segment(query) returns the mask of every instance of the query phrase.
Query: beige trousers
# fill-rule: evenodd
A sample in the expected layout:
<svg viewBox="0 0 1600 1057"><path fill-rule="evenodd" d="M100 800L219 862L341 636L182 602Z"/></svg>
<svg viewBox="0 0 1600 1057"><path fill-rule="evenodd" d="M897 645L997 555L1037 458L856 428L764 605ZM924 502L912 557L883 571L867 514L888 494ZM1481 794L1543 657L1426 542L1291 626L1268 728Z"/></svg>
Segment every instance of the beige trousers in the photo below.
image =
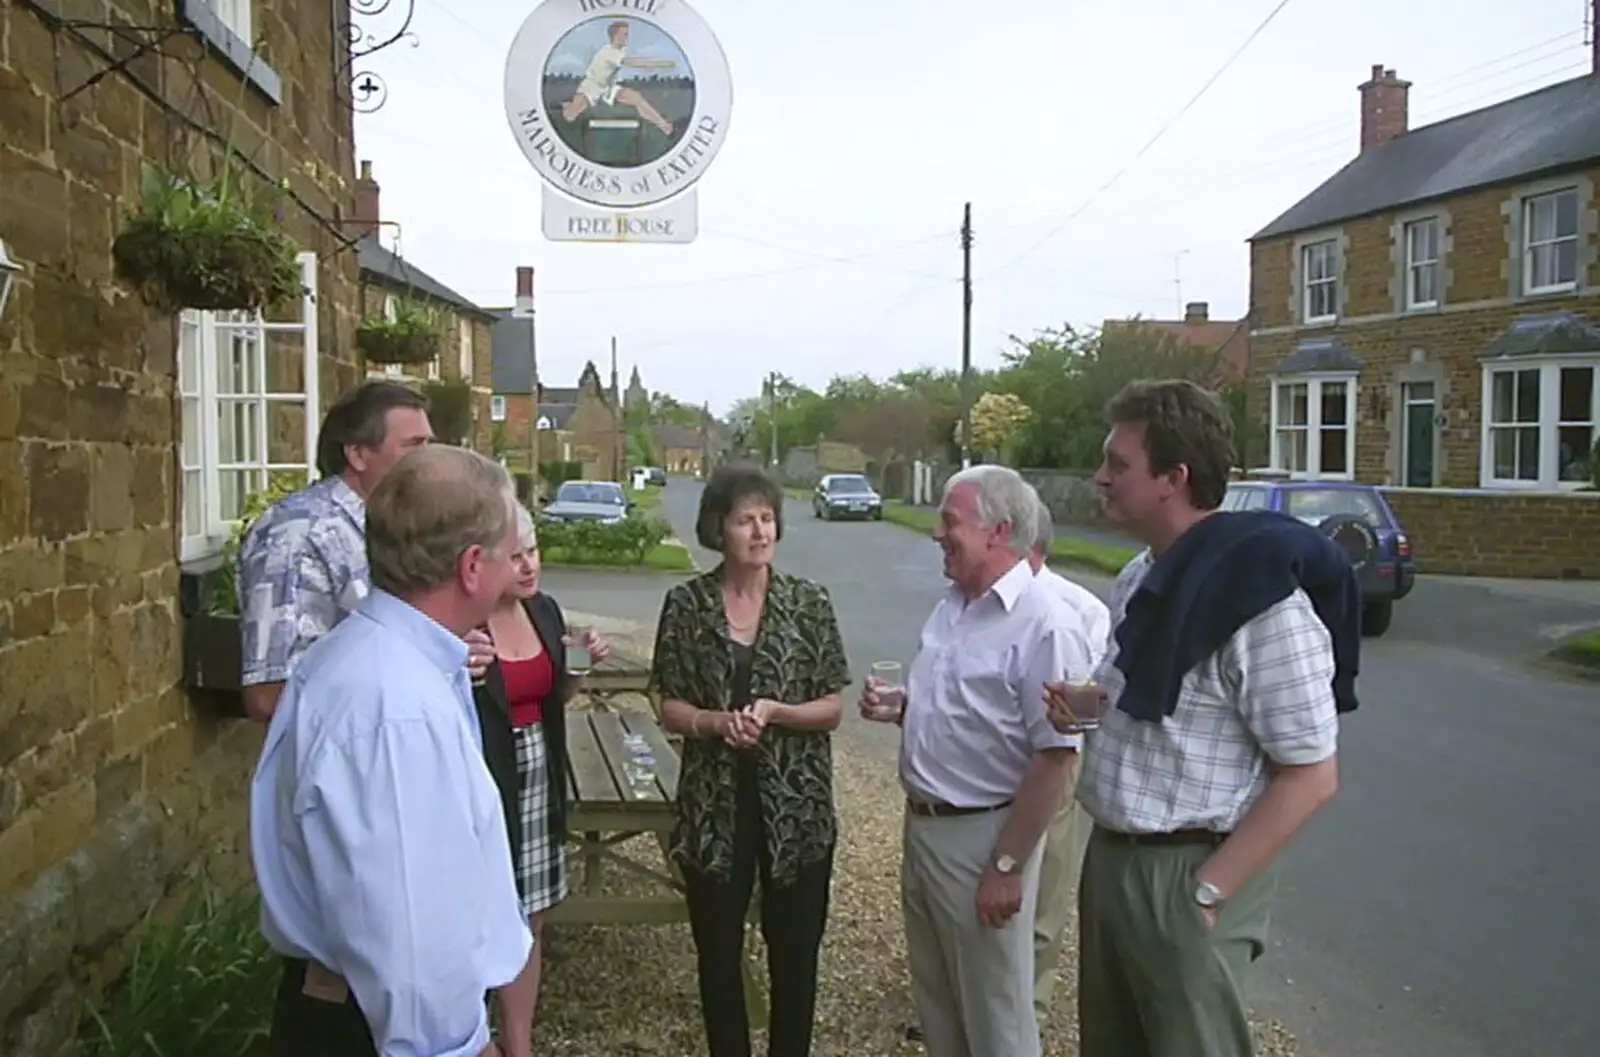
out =
<svg viewBox="0 0 1600 1057"><path fill-rule="evenodd" d="M1034 931L1035 978L1033 999L1037 1020L1042 1028L1047 1019L1061 956L1063 933L1076 908L1076 893L1089 823L1074 795L1079 768L1075 764L1071 771L1061 808L1051 821L1044 837Z"/></svg>
<svg viewBox="0 0 1600 1057"><path fill-rule="evenodd" d="M930 1057L1040 1057L1042 1049L1032 999L1034 976L1033 932L1041 853L1037 847L1022 867L1023 901L1021 911L1002 929L988 928L977 917L977 891L1009 809L948 818L905 816L902 869L902 897L913 998Z"/></svg>

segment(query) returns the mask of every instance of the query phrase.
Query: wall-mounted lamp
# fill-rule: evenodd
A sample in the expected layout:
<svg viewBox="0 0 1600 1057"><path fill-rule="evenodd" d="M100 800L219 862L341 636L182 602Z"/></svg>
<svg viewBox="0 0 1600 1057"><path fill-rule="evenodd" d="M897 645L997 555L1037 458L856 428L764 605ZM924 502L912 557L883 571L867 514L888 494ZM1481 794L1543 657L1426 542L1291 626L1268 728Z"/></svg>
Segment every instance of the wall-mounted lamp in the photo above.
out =
<svg viewBox="0 0 1600 1057"><path fill-rule="evenodd" d="M21 271L21 265L11 258L4 240L0 240L0 318L3 318L15 276Z"/></svg>

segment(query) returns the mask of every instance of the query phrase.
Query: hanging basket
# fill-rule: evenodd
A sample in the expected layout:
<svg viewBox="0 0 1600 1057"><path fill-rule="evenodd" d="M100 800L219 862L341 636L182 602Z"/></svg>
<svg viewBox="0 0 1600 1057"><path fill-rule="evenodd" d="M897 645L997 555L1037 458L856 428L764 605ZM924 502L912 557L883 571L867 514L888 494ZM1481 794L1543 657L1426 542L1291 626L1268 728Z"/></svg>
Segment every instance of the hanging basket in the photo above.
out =
<svg viewBox="0 0 1600 1057"><path fill-rule="evenodd" d="M281 232L263 226L241 213L232 225L173 226L152 215L142 214L132 217L112 245L117 277L136 289L146 304L171 315L186 309L253 312L303 296L304 292L295 244Z"/></svg>
<svg viewBox="0 0 1600 1057"><path fill-rule="evenodd" d="M440 353L442 334L436 327L377 321L368 321L359 325L356 331L357 347L368 363L407 365L425 364L435 359Z"/></svg>

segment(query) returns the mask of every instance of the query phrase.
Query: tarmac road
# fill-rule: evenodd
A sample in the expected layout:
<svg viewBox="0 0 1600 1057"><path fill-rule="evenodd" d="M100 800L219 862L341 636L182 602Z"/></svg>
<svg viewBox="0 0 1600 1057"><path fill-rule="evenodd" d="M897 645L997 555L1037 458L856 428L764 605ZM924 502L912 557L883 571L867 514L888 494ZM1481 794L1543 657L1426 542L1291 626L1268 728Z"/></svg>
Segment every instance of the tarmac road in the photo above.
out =
<svg viewBox="0 0 1600 1057"><path fill-rule="evenodd" d="M1309 1057L1596 1057L1600 1050L1600 684L1571 683L1522 662L1547 643L1543 629L1600 621L1600 608L1579 599L1508 596L1468 584L1428 581L1400 605L1390 635L1365 643L1360 688L1363 706L1343 726L1341 793L1288 854L1275 917L1275 942L1252 981L1254 1006L1295 1029ZM829 586L856 672L878 659L911 660L921 623L945 587L935 545L891 523L820 523L804 501L787 501L781 567ZM582 608L653 621L666 578L636 581L552 571L552 589L583 595ZM700 485L675 478L666 490L662 514L690 541ZM885 767L894 767L897 732L861 722L848 710L844 735L877 751ZM1081 582L1104 593L1110 581L1082 575Z"/></svg>

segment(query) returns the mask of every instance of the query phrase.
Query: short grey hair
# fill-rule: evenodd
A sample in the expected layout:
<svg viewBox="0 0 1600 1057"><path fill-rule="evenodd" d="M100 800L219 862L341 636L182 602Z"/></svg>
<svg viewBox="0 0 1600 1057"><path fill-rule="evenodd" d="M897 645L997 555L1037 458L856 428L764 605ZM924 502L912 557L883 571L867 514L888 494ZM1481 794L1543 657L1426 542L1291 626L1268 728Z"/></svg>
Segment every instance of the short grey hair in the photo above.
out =
<svg viewBox="0 0 1600 1057"><path fill-rule="evenodd" d="M1048 557L1054 537L1054 527L1053 514L1034 488L1034 497L1038 506L1036 524L1036 538L1034 544L1034 550Z"/></svg>
<svg viewBox="0 0 1600 1057"><path fill-rule="evenodd" d="M981 464L959 471L946 482L940 506L947 504L953 489L965 485L974 485L976 493L976 508L980 524L986 528L1007 524L1011 527L1010 549L1019 556L1026 556L1033 547L1038 530L1037 508L1040 504L1033 488L1012 468L997 465Z"/></svg>
<svg viewBox="0 0 1600 1057"><path fill-rule="evenodd" d="M397 462L374 490L366 504L366 541L372 585L399 596L439 587L453 580L461 553L471 546L481 546L497 557L514 522L516 503L509 474L497 463L465 448L434 444L414 450Z"/></svg>

